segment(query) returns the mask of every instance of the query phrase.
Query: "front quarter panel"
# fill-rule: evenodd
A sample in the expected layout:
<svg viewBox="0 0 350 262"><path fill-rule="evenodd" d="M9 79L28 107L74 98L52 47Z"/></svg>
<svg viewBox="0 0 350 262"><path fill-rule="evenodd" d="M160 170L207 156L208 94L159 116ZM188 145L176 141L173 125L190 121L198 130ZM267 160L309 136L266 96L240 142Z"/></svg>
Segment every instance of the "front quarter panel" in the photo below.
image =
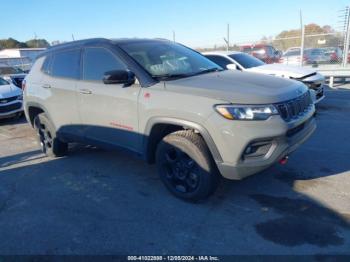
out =
<svg viewBox="0 0 350 262"><path fill-rule="evenodd" d="M162 123L162 120L166 119L166 122L183 124L184 127L187 127L202 130L197 130L204 136L207 143L210 143L211 138L209 130L207 130L204 124L206 120L207 120L214 111L213 106L224 101L212 99L205 97L196 96L183 93L176 93L167 91L165 87L164 83L159 83L149 88L142 88L139 98L139 124L140 130L147 138L153 125L158 123ZM210 148L210 151L220 159L214 147Z"/></svg>

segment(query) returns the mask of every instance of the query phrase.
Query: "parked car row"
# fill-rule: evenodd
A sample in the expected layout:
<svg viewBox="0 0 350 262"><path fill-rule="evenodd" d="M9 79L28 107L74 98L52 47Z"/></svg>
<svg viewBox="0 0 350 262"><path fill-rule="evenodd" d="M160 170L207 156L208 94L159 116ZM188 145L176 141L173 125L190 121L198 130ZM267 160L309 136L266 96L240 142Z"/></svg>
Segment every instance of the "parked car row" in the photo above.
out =
<svg viewBox="0 0 350 262"><path fill-rule="evenodd" d="M55 46L40 54L24 82L24 107L27 120L36 131L43 152L52 157L67 155L69 142L78 142L105 147L125 148L138 154L151 163L156 163L160 178L169 191L179 198L196 201L207 197L214 192L221 177L239 180L263 170L277 162L285 163L289 155L311 136L317 126L314 119L315 108L310 89L301 80L319 76L318 74L268 68L265 64L245 54L235 52L229 64L239 66L242 70L223 70L231 67L224 67L191 49L171 41L156 39L89 39ZM279 74L289 74L289 79L269 75L263 69L259 74L248 70L261 67Z"/></svg>
<svg viewBox="0 0 350 262"><path fill-rule="evenodd" d="M21 116L23 112L22 95L22 84L24 79L26 75L21 69L12 67L5 64L0 64L0 119L5 118L17 117Z"/></svg>
<svg viewBox="0 0 350 262"><path fill-rule="evenodd" d="M293 47L288 49L283 53L275 48L271 45L265 44L258 44L256 45L245 45L240 47L240 51L251 55L259 59L267 64L278 63L293 65L301 65L301 47ZM304 49L302 61L303 65L333 64L337 63L341 63L343 59L343 52L341 48L337 47L327 47L323 48L308 48ZM350 53L347 58L350 63Z"/></svg>
<svg viewBox="0 0 350 262"><path fill-rule="evenodd" d="M292 65L300 65L302 60L303 65L314 65L330 63L332 60L330 59L335 59L335 58L330 50L327 54L324 49L319 48L315 48L305 49L303 53L303 57L301 59L301 49L299 48L294 48L286 51L280 59L280 63Z"/></svg>

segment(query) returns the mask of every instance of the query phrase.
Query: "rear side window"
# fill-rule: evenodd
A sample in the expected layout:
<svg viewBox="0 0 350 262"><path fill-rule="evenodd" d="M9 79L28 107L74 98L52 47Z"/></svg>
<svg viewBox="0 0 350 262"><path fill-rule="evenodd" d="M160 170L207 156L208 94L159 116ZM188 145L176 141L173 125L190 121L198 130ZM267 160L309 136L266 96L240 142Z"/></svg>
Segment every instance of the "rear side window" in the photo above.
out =
<svg viewBox="0 0 350 262"><path fill-rule="evenodd" d="M50 68L52 60L52 56L50 55L48 56L46 56L43 64L41 68L41 71L46 74L50 74L49 75L51 74L51 70Z"/></svg>
<svg viewBox="0 0 350 262"><path fill-rule="evenodd" d="M109 71L116 70L123 70L127 67L108 50L104 48L87 48L84 50L83 69L83 79L91 81L101 81L105 73Z"/></svg>
<svg viewBox="0 0 350 262"><path fill-rule="evenodd" d="M215 63L224 69L226 69L226 67L228 64L232 64L232 62L226 58L221 56L211 55L204 55L213 62Z"/></svg>
<svg viewBox="0 0 350 262"><path fill-rule="evenodd" d="M53 55L53 59L51 68L52 72L51 75L56 77L60 77L74 79L79 79L80 73L80 51L81 50L77 49L76 50L72 50L60 52Z"/></svg>

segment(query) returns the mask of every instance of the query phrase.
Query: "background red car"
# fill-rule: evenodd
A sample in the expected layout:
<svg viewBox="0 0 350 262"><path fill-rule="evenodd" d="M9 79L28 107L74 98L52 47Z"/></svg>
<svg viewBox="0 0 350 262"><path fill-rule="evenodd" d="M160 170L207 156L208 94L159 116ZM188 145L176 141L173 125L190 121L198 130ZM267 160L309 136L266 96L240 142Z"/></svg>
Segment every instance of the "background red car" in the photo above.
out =
<svg viewBox="0 0 350 262"><path fill-rule="evenodd" d="M281 56L281 52L275 49L272 45L262 44L258 44L254 45L245 45L240 47L240 51L250 54L266 63L270 64L273 63L278 63Z"/></svg>

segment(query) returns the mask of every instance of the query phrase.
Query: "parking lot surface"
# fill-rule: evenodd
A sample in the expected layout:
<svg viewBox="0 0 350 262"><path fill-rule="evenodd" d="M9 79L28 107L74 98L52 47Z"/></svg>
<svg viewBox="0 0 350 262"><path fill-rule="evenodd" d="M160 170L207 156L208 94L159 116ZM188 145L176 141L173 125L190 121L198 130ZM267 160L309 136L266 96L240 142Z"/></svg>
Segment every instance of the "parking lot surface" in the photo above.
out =
<svg viewBox="0 0 350 262"><path fill-rule="evenodd" d="M265 171L242 181L223 181L215 195L205 202L194 204L183 202L169 194L157 176L155 166L150 166L141 160L124 152L107 151L91 147L74 146L67 157L52 159L45 157L39 150L34 133L25 121L0 121L0 254L211 254L215 255L234 254L350 254L350 90L327 91L326 98L319 106L317 117L318 127L312 138L291 156L287 165L276 165Z"/></svg>

